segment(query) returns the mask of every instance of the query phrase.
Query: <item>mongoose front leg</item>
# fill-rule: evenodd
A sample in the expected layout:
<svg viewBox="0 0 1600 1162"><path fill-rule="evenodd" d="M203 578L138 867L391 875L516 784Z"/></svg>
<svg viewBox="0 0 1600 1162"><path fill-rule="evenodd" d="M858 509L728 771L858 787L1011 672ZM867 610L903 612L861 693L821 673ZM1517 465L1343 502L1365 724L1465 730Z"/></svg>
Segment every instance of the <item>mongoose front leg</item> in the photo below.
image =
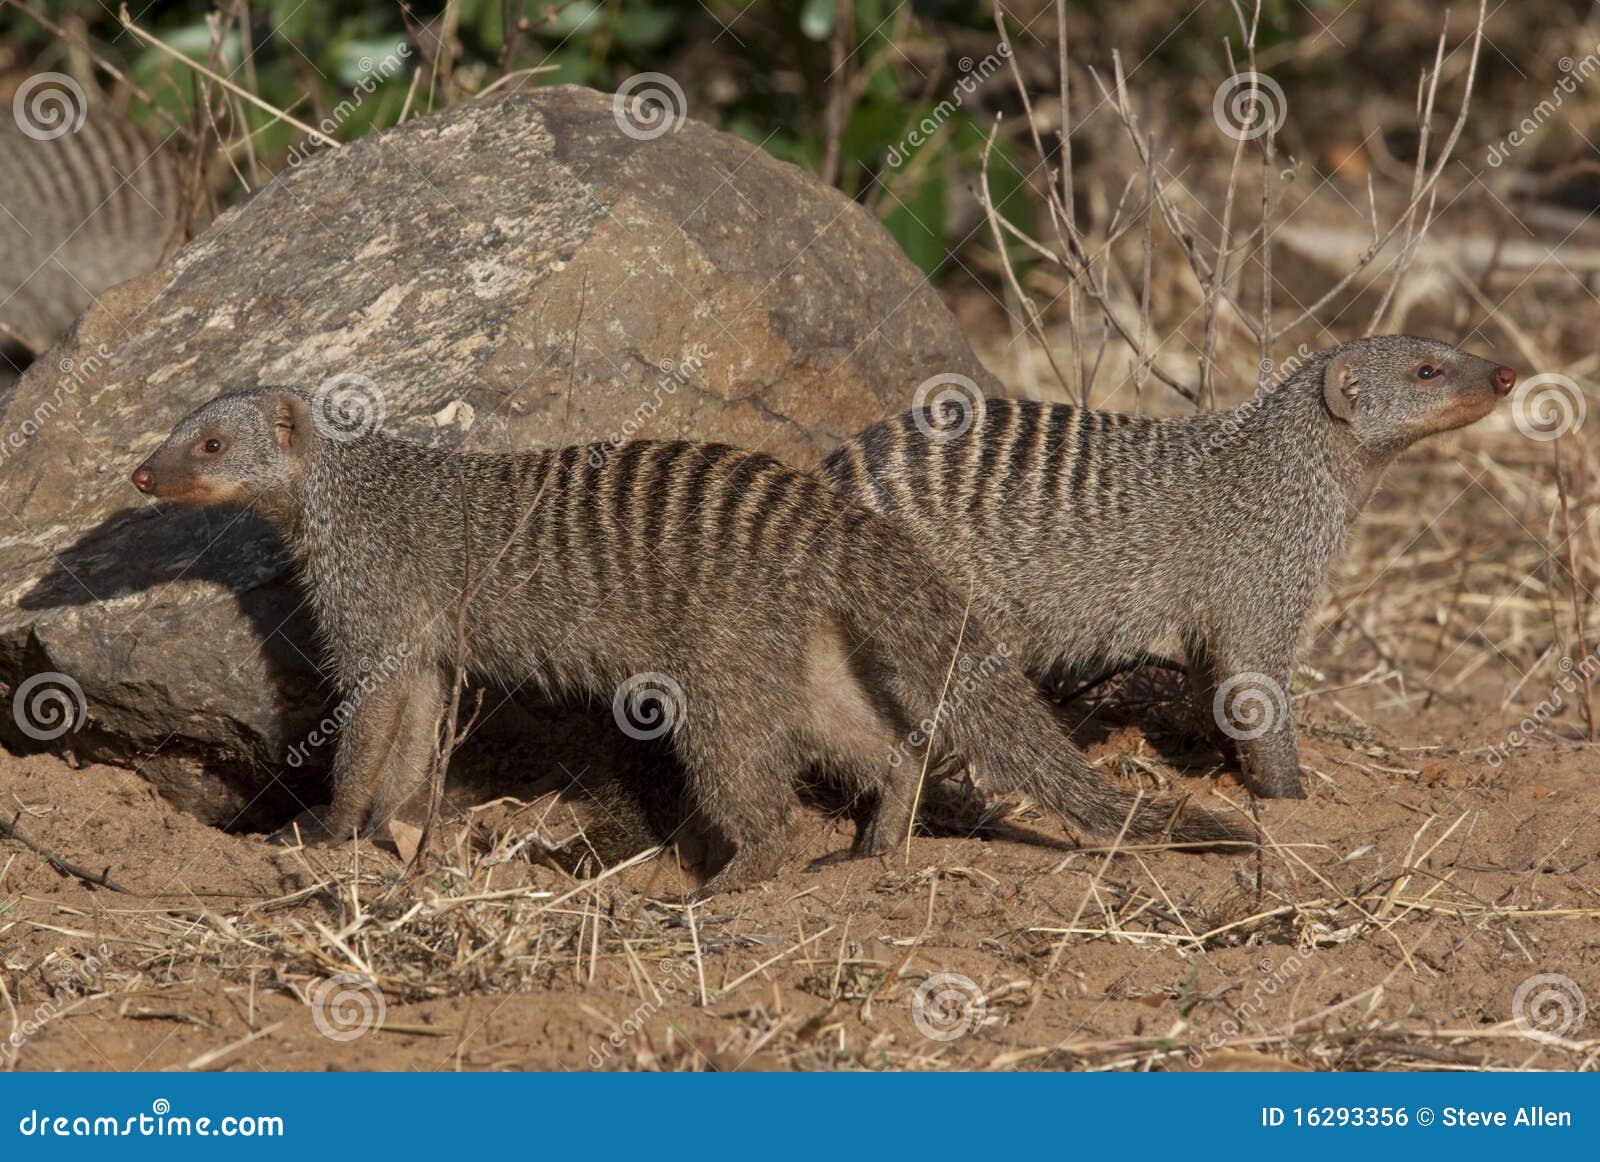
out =
<svg viewBox="0 0 1600 1162"><path fill-rule="evenodd" d="M430 779L438 756L438 739L445 698L445 676L437 669L430 668L407 680L403 706L392 744L375 786L369 811L368 828L376 832L392 819L419 816L427 808Z"/></svg>
<svg viewBox="0 0 1600 1162"><path fill-rule="evenodd" d="M416 787L411 781L415 767L425 760L431 765L432 742L423 724L426 703L440 681L436 672L397 676L368 691L352 695L352 713L343 730L333 766L333 802L325 822L331 840L341 841L386 819L373 810L381 800L384 810L392 813ZM425 737L429 760L419 759ZM435 700L432 722L437 723L438 706Z"/></svg>
<svg viewBox="0 0 1600 1162"><path fill-rule="evenodd" d="M1304 798L1290 690L1291 658L1285 651L1272 651L1270 657L1256 651L1225 650L1204 664L1205 678L1197 688L1197 695L1208 696L1210 717L1226 742L1232 743L1240 763L1242 779L1252 793L1265 798Z"/></svg>

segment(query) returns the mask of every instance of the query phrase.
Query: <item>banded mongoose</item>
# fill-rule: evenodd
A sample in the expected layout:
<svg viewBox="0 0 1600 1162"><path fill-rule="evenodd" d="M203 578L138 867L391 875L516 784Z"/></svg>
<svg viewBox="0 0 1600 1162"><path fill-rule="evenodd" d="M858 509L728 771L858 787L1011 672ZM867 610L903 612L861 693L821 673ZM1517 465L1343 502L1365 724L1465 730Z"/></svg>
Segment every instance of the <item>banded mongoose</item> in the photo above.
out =
<svg viewBox="0 0 1600 1162"><path fill-rule="evenodd" d="M1005 399L968 400L903 414L865 429L827 459L819 471L842 492L900 521L955 577L971 575L973 607L997 637L1016 646L1019 664L1037 679L1062 669L1095 673L1134 662L1154 650L1178 650L1187 666L1198 710L1225 751L1236 749L1247 787L1262 797L1304 797L1288 693L1298 637L1326 568L1388 465L1414 441L1482 419L1514 387L1515 372L1441 342L1398 335L1352 341L1309 357L1285 382L1232 411L1156 419Z"/></svg>
<svg viewBox="0 0 1600 1162"><path fill-rule="evenodd" d="M75 130L50 137L24 131L12 116L0 119L0 154L6 170L0 202L0 346L22 347L23 362L44 350L107 288L156 267L180 226L181 181L176 153L137 127L113 117L89 117Z"/></svg>
<svg viewBox="0 0 1600 1162"><path fill-rule="evenodd" d="M681 690L682 705L667 707L692 806L736 851L701 891L737 889L769 876L784 856L794 781L814 763L875 805L857 835L856 854L881 854L908 835L921 764L891 759L920 721L934 718L957 654L1002 660L960 702L939 716L941 739L1002 789L1021 791L1093 832L1208 846L1253 840L1253 829L1207 812L1131 795L1104 782L1070 745L1031 682L998 653L993 640L894 522L839 496L813 476L729 446L646 441L500 454L464 454L401 441L374 431L353 438L319 411L329 400L284 387L224 395L189 414L131 477L148 496L198 504L247 503L280 526L299 564L341 684L347 687L403 653L388 679L360 699L337 747L328 831L337 838L377 825L407 805L429 770L449 673L459 659L490 680L612 700L641 674Z"/></svg>

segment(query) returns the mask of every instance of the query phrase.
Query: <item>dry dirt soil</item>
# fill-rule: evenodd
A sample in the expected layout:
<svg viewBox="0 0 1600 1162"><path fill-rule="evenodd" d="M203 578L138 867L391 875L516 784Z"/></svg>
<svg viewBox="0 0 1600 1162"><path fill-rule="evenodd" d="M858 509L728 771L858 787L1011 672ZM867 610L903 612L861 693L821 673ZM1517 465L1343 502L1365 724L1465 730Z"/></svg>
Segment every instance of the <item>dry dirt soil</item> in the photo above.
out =
<svg viewBox="0 0 1600 1162"><path fill-rule="evenodd" d="M1258 807L1272 845L1259 857L1090 848L1024 802L961 817L959 787L945 787L946 810L895 859L810 866L813 858L848 846L851 824L810 811L803 850L775 883L686 908L688 877L669 854L580 881L528 854L572 831L578 807L499 801L449 821L422 873L408 880L392 847L296 848L214 830L167 806L135 772L44 757L0 756L0 804L26 841L0 842L0 1065L22 1069L1094 1069L1594 1068L1599 1042L1600 960L1600 837L1593 748L1549 736L1492 765L1484 757L1511 724L1497 689L1443 703L1380 683L1298 698L1310 798ZM1214 806L1247 799L1214 759L1173 763L1108 709L1078 729L1109 777L1185 791Z"/></svg>

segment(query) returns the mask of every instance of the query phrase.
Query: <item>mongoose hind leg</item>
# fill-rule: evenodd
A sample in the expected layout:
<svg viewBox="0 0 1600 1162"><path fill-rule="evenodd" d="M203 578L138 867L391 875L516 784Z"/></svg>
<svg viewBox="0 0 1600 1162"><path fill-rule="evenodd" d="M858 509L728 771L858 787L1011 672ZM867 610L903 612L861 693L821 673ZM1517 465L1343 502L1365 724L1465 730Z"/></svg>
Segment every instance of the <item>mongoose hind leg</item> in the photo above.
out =
<svg viewBox="0 0 1600 1162"><path fill-rule="evenodd" d="M673 742L684 764L688 795L710 827L737 846L731 858L694 894L695 900L746 888L773 876L789 853L796 780L806 766L784 725L784 709L775 699L765 699L752 692L743 705L724 701L715 717L685 715L679 724Z"/></svg>
<svg viewBox="0 0 1600 1162"><path fill-rule="evenodd" d="M911 830L924 751L919 735L896 724L906 717L882 676L881 643L867 641L854 644L836 624L824 623L813 636L807 650L805 697L808 710L807 737L822 763L859 803L870 804L869 814L859 828L848 858L881 856L905 842Z"/></svg>

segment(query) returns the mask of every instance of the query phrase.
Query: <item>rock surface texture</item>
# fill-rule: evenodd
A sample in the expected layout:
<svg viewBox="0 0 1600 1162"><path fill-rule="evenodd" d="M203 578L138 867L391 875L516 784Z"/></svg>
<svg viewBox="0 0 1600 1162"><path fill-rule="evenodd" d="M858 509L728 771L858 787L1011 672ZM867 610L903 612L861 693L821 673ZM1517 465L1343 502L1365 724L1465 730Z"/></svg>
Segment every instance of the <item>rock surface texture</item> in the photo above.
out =
<svg viewBox="0 0 1600 1162"><path fill-rule="evenodd" d="M327 796L319 778L333 744L307 745L307 735L333 704L308 610L274 531L243 510L171 510L144 503L126 475L184 413L223 390L274 382L314 387L334 377L359 392L391 433L468 449L502 449L603 439L696 437L761 448L806 468L868 422L907 407L923 379L952 372L994 389L935 294L864 211L750 144L687 120L654 139L624 129L609 95L555 87L456 109L306 160L224 215L166 265L110 291L0 399L0 578L1 740L14 749L56 749L137 767L174 803L219 826L266 827ZM612 761L626 745L605 706L583 711L534 705L515 711L518 774L578 778Z"/></svg>

